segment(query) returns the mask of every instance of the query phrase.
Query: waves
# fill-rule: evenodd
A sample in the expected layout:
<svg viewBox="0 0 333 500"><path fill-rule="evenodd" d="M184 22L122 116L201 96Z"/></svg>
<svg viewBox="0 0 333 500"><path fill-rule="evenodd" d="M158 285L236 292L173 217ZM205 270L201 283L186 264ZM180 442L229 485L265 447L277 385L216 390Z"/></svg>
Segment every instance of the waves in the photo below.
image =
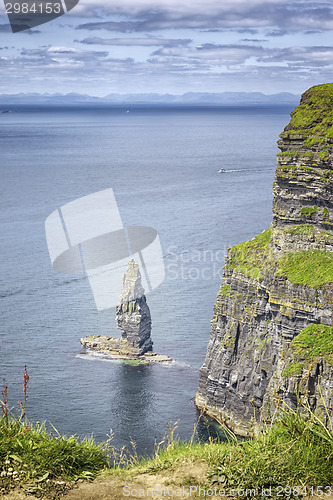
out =
<svg viewBox="0 0 333 500"><path fill-rule="evenodd" d="M114 363L121 364L121 363L128 364L133 364L133 360L116 359L108 357L107 355L99 352L89 351L86 353L80 353L76 354L75 358L80 359L87 361L98 361ZM153 366L161 366L169 368L174 367L189 368L193 368L192 366L186 363L175 360L164 362L152 363ZM140 361L137 362L140 364Z"/></svg>

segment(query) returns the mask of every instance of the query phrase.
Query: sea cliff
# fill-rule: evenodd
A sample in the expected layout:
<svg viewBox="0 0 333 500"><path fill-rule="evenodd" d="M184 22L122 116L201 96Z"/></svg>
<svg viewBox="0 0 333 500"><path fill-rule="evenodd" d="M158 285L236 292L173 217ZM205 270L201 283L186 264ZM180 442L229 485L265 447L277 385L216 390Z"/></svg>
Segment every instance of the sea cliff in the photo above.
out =
<svg viewBox="0 0 333 500"><path fill-rule="evenodd" d="M309 405L314 412L327 419L333 403L333 159L333 84L315 86L303 94L300 103L292 113L290 122L281 134L278 144L281 151L277 156L277 166L273 190L273 219L271 227L252 239L229 249L225 264L222 285L215 302L211 333L205 361L201 369L196 404L201 410L223 422L238 434L245 436L252 435L260 421L270 419L277 405L285 403L295 409L301 400Z"/></svg>

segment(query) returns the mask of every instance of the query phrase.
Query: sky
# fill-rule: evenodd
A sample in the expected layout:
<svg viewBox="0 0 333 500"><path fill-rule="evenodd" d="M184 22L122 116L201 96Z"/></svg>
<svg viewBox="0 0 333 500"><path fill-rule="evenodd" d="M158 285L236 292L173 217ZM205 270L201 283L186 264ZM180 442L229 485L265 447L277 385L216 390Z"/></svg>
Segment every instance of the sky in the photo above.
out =
<svg viewBox="0 0 333 500"><path fill-rule="evenodd" d="M333 1L309 0L305 1L279 0L83 0L67 14L35 28L17 33L12 33L4 6L4 1L0 0L0 93L67 93L74 92L102 97L111 93L137 93L182 94L188 92L262 92L266 94L285 92L300 94L312 85L333 82Z"/></svg>

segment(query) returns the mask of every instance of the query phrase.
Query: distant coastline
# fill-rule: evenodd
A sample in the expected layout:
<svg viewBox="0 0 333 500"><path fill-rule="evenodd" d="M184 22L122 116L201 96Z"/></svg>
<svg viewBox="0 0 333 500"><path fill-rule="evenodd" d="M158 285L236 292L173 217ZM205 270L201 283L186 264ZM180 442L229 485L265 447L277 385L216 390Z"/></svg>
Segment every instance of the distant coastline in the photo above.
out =
<svg viewBox="0 0 333 500"><path fill-rule="evenodd" d="M76 105L81 105L128 106L134 106L138 107L145 106L207 107L226 106L230 107L239 106L280 106L291 105L295 106L299 101L299 96L294 94L284 92L276 94L268 95L258 92L231 92L211 93L189 92L181 95L163 94L146 93L148 94L109 94L103 97L99 97L82 94L73 93L65 94L46 94L30 93L8 94L0 94L0 105L6 108L10 105Z"/></svg>

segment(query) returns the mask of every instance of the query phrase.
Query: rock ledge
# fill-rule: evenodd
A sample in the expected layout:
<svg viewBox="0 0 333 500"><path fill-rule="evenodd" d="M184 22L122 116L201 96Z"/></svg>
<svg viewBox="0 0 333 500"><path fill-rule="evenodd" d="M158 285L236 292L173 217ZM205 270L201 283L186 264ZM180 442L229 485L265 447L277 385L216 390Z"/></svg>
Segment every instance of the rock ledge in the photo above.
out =
<svg viewBox="0 0 333 500"><path fill-rule="evenodd" d="M172 361L172 358L149 351L141 355L139 349L131 347L126 340L112 337L97 335L94 335L86 337L80 339L81 344L86 348L101 352L113 359L133 360L145 363L168 362Z"/></svg>

